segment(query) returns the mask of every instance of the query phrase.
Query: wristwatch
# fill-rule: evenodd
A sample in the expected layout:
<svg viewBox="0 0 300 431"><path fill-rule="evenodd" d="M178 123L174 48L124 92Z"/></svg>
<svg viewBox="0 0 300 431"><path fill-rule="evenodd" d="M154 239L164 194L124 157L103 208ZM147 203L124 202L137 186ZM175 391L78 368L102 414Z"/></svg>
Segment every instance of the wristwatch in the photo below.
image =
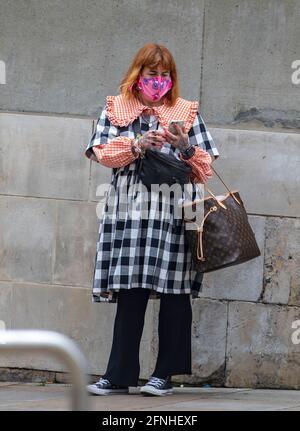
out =
<svg viewBox="0 0 300 431"><path fill-rule="evenodd" d="M184 150L181 150L181 153L184 159L188 159L192 157L194 155L195 151L195 148L191 143L188 148Z"/></svg>

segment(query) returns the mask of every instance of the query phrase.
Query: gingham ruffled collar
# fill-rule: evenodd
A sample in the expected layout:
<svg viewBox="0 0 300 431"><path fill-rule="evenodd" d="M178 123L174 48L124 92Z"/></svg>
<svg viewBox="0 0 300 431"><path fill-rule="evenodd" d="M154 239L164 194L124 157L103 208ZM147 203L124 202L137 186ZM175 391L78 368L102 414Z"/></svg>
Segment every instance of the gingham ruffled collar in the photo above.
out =
<svg viewBox="0 0 300 431"><path fill-rule="evenodd" d="M111 123L116 126L127 126L131 123L146 110L150 108L144 105L136 98L128 100L121 94L114 96L106 96L107 108L107 116ZM156 115L162 127L167 129L171 120L183 120L186 133L191 128L195 119L199 106L199 101L189 101L182 98L178 97L175 102L174 106L169 106L165 103L157 107L153 107L153 115Z"/></svg>

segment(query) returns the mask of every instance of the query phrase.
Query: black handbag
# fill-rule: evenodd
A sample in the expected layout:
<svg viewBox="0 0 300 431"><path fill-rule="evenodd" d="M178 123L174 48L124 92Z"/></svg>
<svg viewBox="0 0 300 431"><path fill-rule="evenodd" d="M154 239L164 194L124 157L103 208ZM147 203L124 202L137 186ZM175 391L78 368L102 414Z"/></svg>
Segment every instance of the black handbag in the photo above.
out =
<svg viewBox="0 0 300 431"><path fill-rule="evenodd" d="M172 153L170 154L162 153L158 151L150 149L146 149L144 155L137 160L138 166L137 171L138 177L148 190L151 189L151 184L166 184L170 186L173 184L178 183L181 185L186 184L190 182L190 176L192 172L192 168L185 162L177 159ZM136 118L133 123L133 129L136 137L141 134L140 123L139 118Z"/></svg>

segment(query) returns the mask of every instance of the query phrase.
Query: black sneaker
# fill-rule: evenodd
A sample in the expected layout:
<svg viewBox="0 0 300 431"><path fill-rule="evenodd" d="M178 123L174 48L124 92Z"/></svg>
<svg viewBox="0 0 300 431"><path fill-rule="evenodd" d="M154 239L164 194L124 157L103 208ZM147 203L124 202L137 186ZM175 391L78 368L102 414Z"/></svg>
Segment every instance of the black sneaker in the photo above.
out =
<svg viewBox="0 0 300 431"><path fill-rule="evenodd" d="M98 382L95 383L87 386L87 391L92 394L97 395L104 395L123 394L128 394L129 392L129 388L128 386L124 386L113 384L111 384L109 380L101 377Z"/></svg>
<svg viewBox="0 0 300 431"><path fill-rule="evenodd" d="M159 378L152 376L146 384L146 385L141 387L140 392L141 394L148 395L165 396L163 395L173 394L173 391L171 383L171 377L169 376L164 379L165 378Z"/></svg>

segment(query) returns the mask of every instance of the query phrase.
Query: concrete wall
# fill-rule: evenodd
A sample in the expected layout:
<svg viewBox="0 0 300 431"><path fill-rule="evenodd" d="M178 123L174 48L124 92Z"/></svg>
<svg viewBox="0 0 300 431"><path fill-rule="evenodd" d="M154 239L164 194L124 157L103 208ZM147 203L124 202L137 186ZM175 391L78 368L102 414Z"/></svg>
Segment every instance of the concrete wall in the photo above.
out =
<svg viewBox="0 0 300 431"><path fill-rule="evenodd" d="M137 49L147 42L152 41L164 44L169 47L178 65L183 97L201 100L201 108L208 121L221 125L257 123L269 127L300 128L299 104L300 86L292 83L292 61L299 59L300 28L299 24L300 4L298 0L127 0L41 0L14 0L0 3L0 60L5 61L7 70L7 84L1 88L1 110L88 115L98 114L107 94L117 94L119 81Z"/></svg>
<svg viewBox="0 0 300 431"><path fill-rule="evenodd" d="M136 49L151 40L166 44L174 54L180 71L183 97L201 101L202 112L221 154L214 167L231 189L239 189L262 253L260 257L244 264L206 274L201 298L193 301L193 375L172 377L179 381L241 387L275 387L300 388L299 365L300 344L293 344L293 322L300 319L300 217L299 190L300 170L299 97L300 85L292 85L290 63L297 58L299 34L296 17L300 7L296 1L189 1L73 1L32 1L6 2L0 5L0 59L6 63L6 85L0 85L0 208L1 225L0 246L0 318L8 328L43 328L63 332L76 341L88 359L91 374L102 374L105 370L110 350L116 304L91 304L91 286L98 228L96 187L110 178L110 170L87 160L83 154L106 94L117 94L117 83ZM159 301L149 301L141 347L141 378L147 378L154 368L157 351L157 332ZM51 357L0 356L0 368L28 368L61 372L65 369ZM223 192L223 185L215 178L210 181L210 189Z"/></svg>

